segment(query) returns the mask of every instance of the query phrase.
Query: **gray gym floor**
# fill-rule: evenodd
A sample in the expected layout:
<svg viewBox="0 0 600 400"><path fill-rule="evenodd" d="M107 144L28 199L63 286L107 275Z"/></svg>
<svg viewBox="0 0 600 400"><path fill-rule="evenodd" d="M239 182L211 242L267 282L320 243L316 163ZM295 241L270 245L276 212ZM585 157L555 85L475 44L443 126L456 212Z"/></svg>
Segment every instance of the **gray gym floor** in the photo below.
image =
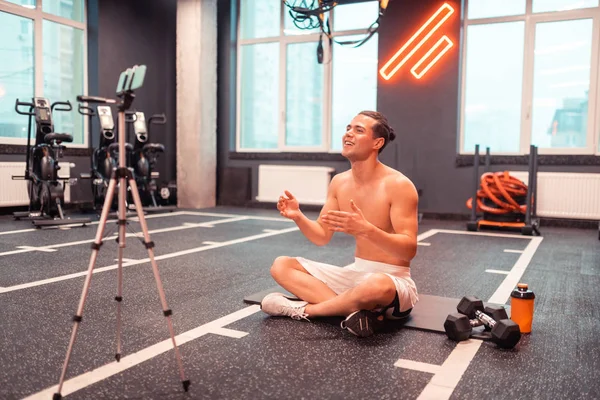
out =
<svg viewBox="0 0 600 400"><path fill-rule="evenodd" d="M419 232L424 237L411 268L420 293L455 298L474 294L485 301L502 298L508 304L510 287L502 282L517 275L537 293L533 330L512 350L501 350L491 343L472 340L463 347L447 339L445 334L405 328L391 329L362 340L339 328L339 318L305 321L268 317L255 306L242 303L245 296L276 286L268 272L272 260L279 255L301 256L342 266L353 262L352 238L338 233L327 247L316 247L306 240L290 221L282 219L275 210L219 208L148 216L148 222L169 307L174 311L173 320L186 375L193 382L188 393L183 392L166 324L146 250L135 236L128 237L125 252L122 363L114 362L115 346L117 245L113 239L104 239L62 393L72 399L258 399L353 399L480 398L511 399L520 398L583 399L600 398L600 243L594 230L541 227L543 239L487 230L485 235L468 235L463 222L422 220ZM1 216L0 229L0 399L51 398L59 378L91 253L90 245L98 226L35 230L29 222ZM139 223L131 220L127 231L140 233ZM114 221L106 229L115 232Z"/></svg>

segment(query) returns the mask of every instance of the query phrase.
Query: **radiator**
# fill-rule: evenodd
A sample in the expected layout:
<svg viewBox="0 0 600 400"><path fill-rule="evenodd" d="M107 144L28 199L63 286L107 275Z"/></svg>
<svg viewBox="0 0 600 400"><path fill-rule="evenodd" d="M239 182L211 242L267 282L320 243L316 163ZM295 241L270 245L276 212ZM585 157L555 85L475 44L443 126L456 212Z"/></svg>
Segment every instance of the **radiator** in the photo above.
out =
<svg viewBox="0 0 600 400"><path fill-rule="evenodd" d="M27 185L28 181L24 180L13 180L11 176L23 176L25 171L25 162L0 162L0 207L19 206L28 206L29 200L27 189ZM59 177L68 177L70 173L70 164L66 162L61 162L60 167ZM65 187L64 203L70 203L70 187L67 183Z"/></svg>
<svg viewBox="0 0 600 400"><path fill-rule="evenodd" d="M537 196L538 198L536 212L538 217L585 219L600 220L600 173L570 173L548 172L538 172ZM509 171L511 175L527 184L528 180L528 171Z"/></svg>
<svg viewBox="0 0 600 400"><path fill-rule="evenodd" d="M261 202L277 202L280 196L287 190L295 196L301 204L320 205L324 205L327 195L328 186L334 169L329 167L313 166L268 165L259 165L258 184L258 195L255 199Z"/></svg>

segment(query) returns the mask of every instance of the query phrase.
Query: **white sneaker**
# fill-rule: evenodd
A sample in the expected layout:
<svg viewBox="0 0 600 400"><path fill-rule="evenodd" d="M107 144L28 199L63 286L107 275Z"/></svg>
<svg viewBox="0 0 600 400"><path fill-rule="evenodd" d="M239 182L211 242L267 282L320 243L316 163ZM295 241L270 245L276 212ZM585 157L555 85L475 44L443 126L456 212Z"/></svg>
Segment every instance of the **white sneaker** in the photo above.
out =
<svg viewBox="0 0 600 400"><path fill-rule="evenodd" d="M261 310L266 313L272 316L287 316L293 319L298 320L304 319L308 321L308 314L305 313L305 308L308 303L304 301L291 300L281 293L271 293L264 297L261 303Z"/></svg>

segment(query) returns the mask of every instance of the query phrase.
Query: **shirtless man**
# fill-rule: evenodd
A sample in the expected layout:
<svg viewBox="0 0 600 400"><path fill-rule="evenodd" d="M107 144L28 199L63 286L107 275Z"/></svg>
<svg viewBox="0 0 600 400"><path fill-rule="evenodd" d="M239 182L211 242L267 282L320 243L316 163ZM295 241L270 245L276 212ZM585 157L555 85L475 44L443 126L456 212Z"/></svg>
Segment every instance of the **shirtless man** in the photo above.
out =
<svg viewBox="0 0 600 400"><path fill-rule="evenodd" d="M410 262L416 254L418 221L417 215L418 195L413 183L404 175L380 162L377 156L396 135L385 117L378 112L362 111L348 125L344 136L342 153L351 163L351 169L334 176L330 184L326 201L316 222L309 219L301 212L297 199L288 191L279 200L277 207L281 215L294 221L306 237L316 245L323 246L329 242L334 232L341 232L354 236L356 242L355 263L346 268L326 264L299 257L277 257L271 268L271 274L277 283L301 300L290 300L279 292L266 295L261 304L262 311L273 316L287 316L297 320L312 317L339 316L346 317L341 326L359 337L371 336L381 325L384 318L399 319L407 317L418 299L416 286L410 276Z"/></svg>

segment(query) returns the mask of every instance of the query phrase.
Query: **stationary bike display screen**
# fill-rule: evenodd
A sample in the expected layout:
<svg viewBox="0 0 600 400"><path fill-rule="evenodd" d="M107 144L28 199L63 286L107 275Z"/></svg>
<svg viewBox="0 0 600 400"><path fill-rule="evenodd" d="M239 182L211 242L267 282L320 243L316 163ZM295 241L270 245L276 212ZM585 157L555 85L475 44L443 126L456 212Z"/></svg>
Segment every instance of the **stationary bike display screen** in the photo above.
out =
<svg viewBox="0 0 600 400"><path fill-rule="evenodd" d="M101 126L103 130L110 130L114 129L114 122L111 111L110 107L98 106L97 109Z"/></svg>
<svg viewBox="0 0 600 400"><path fill-rule="evenodd" d="M39 118L42 120L48 120L49 118L48 109L44 108L40 108L39 111Z"/></svg>
<svg viewBox="0 0 600 400"><path fill-rule="evenodd" d="M136 112L136 119L134 123L134 130L136 135L137 135L139 140L143 142L146 141L146 136L147 130L145 121L145 117L143 112Z"/></svg>

